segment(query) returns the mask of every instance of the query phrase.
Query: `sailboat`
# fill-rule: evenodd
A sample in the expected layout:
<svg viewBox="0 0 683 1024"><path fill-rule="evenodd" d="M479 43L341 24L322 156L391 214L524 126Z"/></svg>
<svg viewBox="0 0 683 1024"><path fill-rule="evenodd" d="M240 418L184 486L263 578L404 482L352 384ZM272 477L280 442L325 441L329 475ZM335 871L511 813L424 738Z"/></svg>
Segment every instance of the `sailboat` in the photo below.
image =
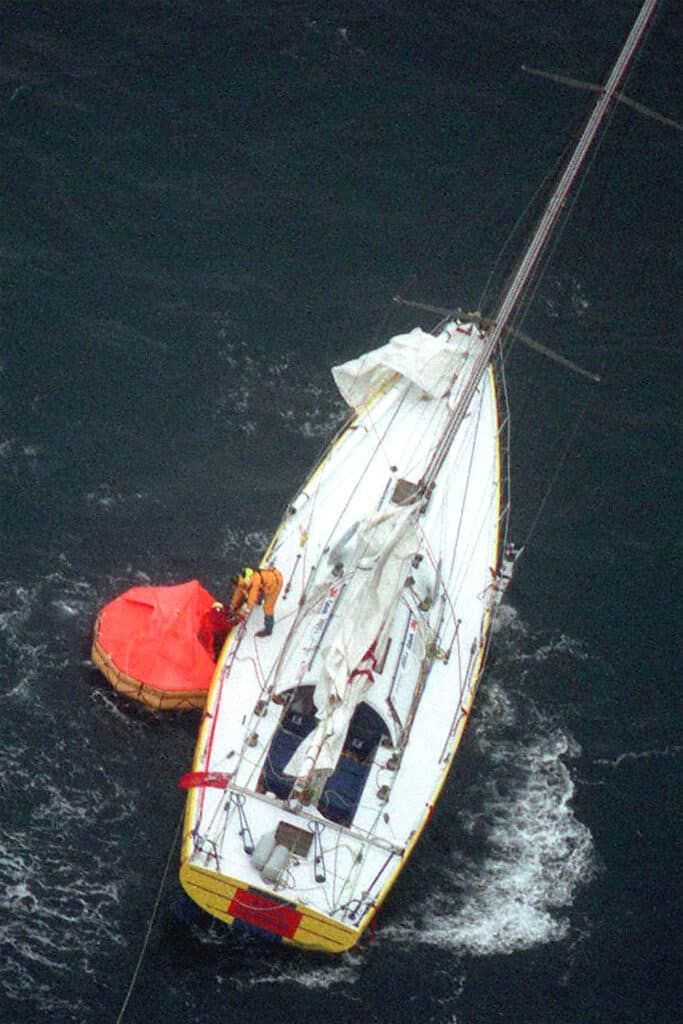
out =
<svg viewBox="0 0 683 1024"><path fill-rule="evenodd" d="M263 639L258 609L232 630L222 651L205 706L192 767L180 782L188 790L181 851L180 882L189 896L208 913L242 931L307 949L337 953L352 949L370 926L426 827L462 740L488 653L492 624L516 557L508 538L507 438L509 421L500 355L512 315L530 285L571 188L653 14L657 0L646 0L568 163L498 306L488 319L447 314L430 332L418 327L332 370L334 380L351 411L348 419L286 511L261 564L277 566L284 579L273 635Z"/></svg>

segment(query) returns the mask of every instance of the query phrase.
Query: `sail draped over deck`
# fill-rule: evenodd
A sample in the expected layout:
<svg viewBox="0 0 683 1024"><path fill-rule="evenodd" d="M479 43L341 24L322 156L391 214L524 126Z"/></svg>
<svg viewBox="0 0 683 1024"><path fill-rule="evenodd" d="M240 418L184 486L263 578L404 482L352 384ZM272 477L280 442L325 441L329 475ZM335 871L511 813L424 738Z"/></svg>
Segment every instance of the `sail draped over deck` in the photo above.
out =
<svg viewBox="0 0 683 1024"><path fill-rule="evenodd" d="M398 374L417 386L429 397L442 398L450 389L454 379L461 369L467 356L467 345L459 342L457 336L448 341L425 332L420 328L415 328L408 333L394 336L384 345L332 369L333 377L340 393L348 405L357 410L369 401L377 391L390 382L394 375Z"/></svg>
<svg viewBox="0 0 683 1024"><path fill-rule="evenodd" d="M384 629L393 618L393 613L409 574L411 562L420 545L413 509L392 509L367 518L359 525L356 536L355 570L345 593L336 626L322 652L320 677L316 684L313 698L318 711L319 722L309 741L298 749L286 769L288 774L302 775L311 770L331 771L337 762L353 712L372 684L373 648L379 650L384 642Z"/></svg>

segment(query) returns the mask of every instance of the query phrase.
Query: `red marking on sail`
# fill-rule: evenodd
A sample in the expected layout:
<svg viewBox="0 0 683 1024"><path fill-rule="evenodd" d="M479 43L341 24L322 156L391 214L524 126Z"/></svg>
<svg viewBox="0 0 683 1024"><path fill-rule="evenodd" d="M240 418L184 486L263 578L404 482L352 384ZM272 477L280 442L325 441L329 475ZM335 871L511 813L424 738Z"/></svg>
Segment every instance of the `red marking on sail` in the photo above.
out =
<svg viewBox="0 0 683 1024"><path fill-rule="evenodd" d="M228 907L228 913L232 916L247 923L272 932L287 938L293 938L302 918L302 914L291 906L274 900L254 891L239 889L235 894Z"/></svg>
<svg viewBox="0 0 683 1024"><path fill-rule="evenodd" d="M224 789L228 786L231 780L232 776L228 774L217 772L198 771L185 773L179 780L179 788L187 790L194 788L201 788L206 787Z"/></svg>

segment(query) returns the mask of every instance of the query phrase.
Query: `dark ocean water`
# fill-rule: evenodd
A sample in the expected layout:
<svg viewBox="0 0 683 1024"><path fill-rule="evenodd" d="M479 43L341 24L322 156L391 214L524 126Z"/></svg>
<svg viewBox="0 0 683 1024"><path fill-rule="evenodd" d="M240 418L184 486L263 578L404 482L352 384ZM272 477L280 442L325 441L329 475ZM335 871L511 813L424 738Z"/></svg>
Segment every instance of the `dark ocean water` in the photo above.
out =
<svg viewBox="0 0 683 1024"><path fill-rule="evenodd" d="M442 1024L666 1024L680 1018L681 780L680 614L681 134L624 106L617 111L525 320L527 332L605 377L598 389L517 347L509 367L513 420L513 537L527 543L465 742L429 829L381 912L374 941L337 960L237 942L228 931L178 923L175 833L183 803L176 779L190 764L198 718L154 715L118 699L88 661L92 624L101 605L132 584L197 578L220 597L238 563L260 557L286 503L344 414L331 386L330 366L425 318L396 310L391 296L488 310L510 262L496 261L512 230L585 115L590 96L523 73L521 64L601 82L638 12L632 0L413 2L166 0L5 2L0 9L1 328L0 343L0 823L0 1024L115 1024L129 989L169 856L171 861L147 950L123 1019L128 1023L270 1020ZM683 121L681 7L665 1L624 91L663 114Z"/></svg>

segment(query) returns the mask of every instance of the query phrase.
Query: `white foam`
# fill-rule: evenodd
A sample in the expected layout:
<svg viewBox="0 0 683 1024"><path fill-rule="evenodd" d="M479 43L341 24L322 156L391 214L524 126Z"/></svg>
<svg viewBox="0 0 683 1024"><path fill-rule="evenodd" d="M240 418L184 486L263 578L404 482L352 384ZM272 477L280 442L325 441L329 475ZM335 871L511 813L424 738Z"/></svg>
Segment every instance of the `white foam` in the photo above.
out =
<svg viewBox="0 0 683 1024"><path fill-rule="evenodd" d="M82 611L82 605L75 605L65 600L57 599L51 602L52 606L60 613L67 617L73 617L79 615Z"/></svg>
<svg viewBox="0 0 683 1024"><path fill-rule="evenodd" d="M571 300L573 308L577 318L583 317L590 307L590 301L586 298L582 284L575 278L572 282L572 293Z"/></svg>
<svg viewBox="0 0 683 1024"><path fill-rule="evenodd" d="M221 554L225 557L233 556L235 552L239 553L241 550L241 536L238 531L230 527L226 527L225 532L220 545Z"/></svg>
<svg viewBox="0 0 683 1024"><path fill-rule="evenodd" d="M120 898L116 866L116 852L98 839L102 816L109 808L105 793L80 794L51 785L48 802L36 807L27 826L5 828L0 839L0 939L4 948L12 950L12 963L2 962L2 983L11 996L29 998L38 1010L47 1013L55 1007L55 992L37 983L37 978L47 967L54 976L76 969L84 973L92 973L92 962L100 956L103 948L125 947L128 938L120 929L114 912ZM75 826L79 835L88 829L88 856L77 865L69 857ZM31 785L33 776L15 764L13 773L16 783L25 782L28 791L37 787Z"/></svg>
<svg viewBox="0 0 683 1024"><path fill-rule="evenodd" d="M470 728L477 737L479 749L483 751L487 751L498 742L497 734L501 729L514 727L518 718L516 701L494 677L488 677L485 683L485 691L481 694L475 718Z"/></svg>
<svg viewBox="0 0 683 1024"><path fill-rule="evenodd" d="M528 708L522 714L516 697L494 683L488 686L475 739L489 764L487 780L463 796L459 816L461 827L483 846L483 852L475 857L454 849L449 864L440 868L430 895L420 906L418 924L414 916L380 931L380 935L402 944L419 943L477 955L508 953L564 938L569 930L569 919L558 912L570 907L580 889L594 876L595 864L593 841L589 829L575 817L572 805L574 783L566 761L580 756L580 749L569 733L539 716L530 725L519 723L528 716ZM516 729L524 734L515 739L502 739Z"/></svg>
<svg viewBox="0 0 683 1024"><path fill-rule="evenodd" d="M12 953L0 966L0 982L10 998L29 1000L36 1020L53 1020L60 1003L59 977L82 977L102 968L102 959L127 946L130 938L130 888L136 884L121 835L134 832L139 813L140 792L104 764L83 764L90 738L82 733L82 721L61 722L58 733L31 731L27 740L17 737L3 749L2 828L0 835L0 944ZM32 703L25 715L39 713ZM72 998L66 1010L76 1013ZM49 977L49 985L40 984L43 977ZM40 734L50 741L40 744ZM50 714L50 703L41 713Z"/></svg>
<svg viewBox="0 0 683 1024"><path fill-rule="evenodd" d="M102 483L92 490L85 493L85 500L90 504L107 511L127 505L134 501L145 501L154 504L159 504L160 499L156 496L142 491L132 491L128 493L117 489L106 483Z"/></svg>
<svg viewBox="0 0 683 1024"><path fill-rule="evenodd" d="M517 610L511 605L503 601L498 608L493 623L493 633L498 634L509 632L515 634L527 635L527 628Z"/></svg>
<svg viewBox="0 0 683 1024"><path fill-rule="evenodd" d="M273 361L271 353L261 353L249 347L246 342L233 338L228 341L228 329L233 327L231 318L217 312L213 317L217 327L217 356L228 372L218 378L217 391L212 404L212 415L221 422L230 421L232 429L249 437L256 436L260 432L264 411L264 393L278 399L269 404L269 415L278 416L288 434L295 434L308 439L328 439L336 430L348 411L330 390L330 372L327 366L316 368L297 360L294 352ZM233 384L234 372L239 369L240 388L236 391Z"/></svg>
<svg viewBox="0 0 683 1024"><path fill-rule="evenodd" d="M115 490L106 484L101 484L96 489L86 493L85 497L88 502L104 509L110 509L123 502L123 497L121 493Z"/></svg>
<svg viewBox="0 0 683 1024"><path fill-rule="evenodd" d="M300 418L300 434L307 438L327 438L339 427L340 419L340 406L335 406L331 410L314 407L308 414L306 418Z"/></svg>
<svg viewBox="0 0 683 1024"><path fill-rule="evenodd" d="M51 705L43 699L56 669L80 664L82 638L90 629L96 613L98 601L94 588L88 581L72 578L73 571L65 557L60 555L58 561L60 567L28 585L19 585L12 578L0 581L0 664L7 663L9 669L0 674L0 700L24 705L31 704L30 715L36 719L50 717Z"/></svg>
<svg viewBox="0 0 683 1024"><path fill-rule="evenodd" d="M257 551L264 551L270 541L270 535L261 531L251 531L244 536L244 543L247 548Z"/></svg>
<svg viewBox="0 0 683 1024"><path fill-rule="evenodd" d="M594 763L609 766L615 769L634 761L667 758L677 759L683 751L683 746L679 745L669 745L664 748L657 748L640 751L625 751L615 757L610 759L602 758L596 758Z"/></svg>
<svg viewBox="0 0 683 1024"><path fill-rule="evenodd" d="M127 729L136 730L144 730L144 722L139 722L122 711L117 700L112 691L106 691L98 689L93 689L90 694L90 698L93 703L100 705L106 713L110 715L120 723L125 725Z"/></svg>
<svg viewBox="0 0 683 1024"><path fill-rule="evenodd" d="M349 986L355 984L360 978L361 959L351 954L344 954L342 958L329 965L309 967L304 960L285 970L271 971L250 979L248 983L250 987L294 982L304 988L311 990L326 990L331 987L340 985Z"/></svg>
<svg viewBox="0 0 683 1024"><path fill-rule="evenodd" d="M520 652L517 656L519 661L532 660L536 662L544 662L556 655L566 655L574 659L583 661L588 659L589 655L580 641L561 634L558 638L548 642L529 653Z"/></svg>
<svg viewBox="0 0 683 1024"><path fill-rule="evenodd" d="M13 671L2 673L0 700L25 699L31 695L31 691L41 667L46 661L44 644L35 641L30 634L29 621L36 606L38 586L31 587L19 586L12 580L2 580L0 584L0 636L1 641L0 656L3 661L7 660Z"/></svg>
<svg viewBox="0 0 683 1024"><path fill-rule="evenodd" d="M546 293L541 297L547 314L552 319L559 319L564 305L569 302L577 319L581 319L590 308L590 302L586 295L583 284L576 278L566 275L547 282L546 287Z"/></svg>
<svg viewBox="0 0 683 1024"><path fill-rule="evenodd" d="M0 441L0 458L11 472L17 475L27 471L35 472L41 450L39 446L24 441L15 437L9 437Z"/></svg>

